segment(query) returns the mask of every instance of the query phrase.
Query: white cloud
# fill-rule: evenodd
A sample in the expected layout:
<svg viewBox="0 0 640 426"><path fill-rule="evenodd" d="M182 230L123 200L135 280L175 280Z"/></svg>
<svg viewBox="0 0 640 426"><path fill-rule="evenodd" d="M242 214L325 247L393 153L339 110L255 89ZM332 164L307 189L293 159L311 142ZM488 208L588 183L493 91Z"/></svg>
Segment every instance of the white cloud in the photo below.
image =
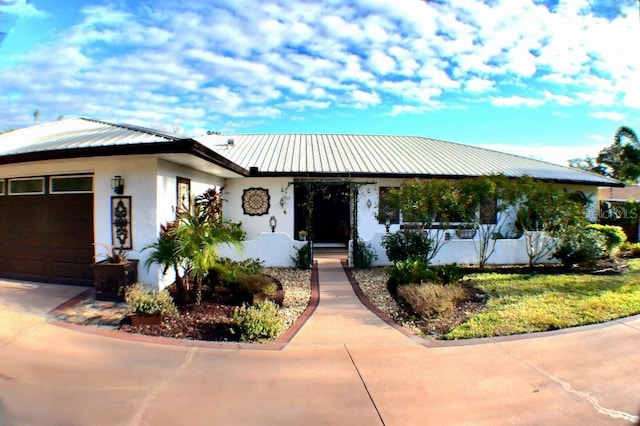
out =
<svg viewBox="0 0 640 426"><path fill-rule="evenodd" d="M505 97L493 97L491 101L492 105L500 107L518 107L523 106L532 107L536 107L544 105L544 101L540 99L526 98L515 95L517 96Z"/></svg>
<svg viewBox="0 0 640 426"><path fill-rule="evenodd" d="M600 112L595 112L588 114L592 117L600 119L605 119L617 122L621 122L625 120L626 116L625 114L617 112L611 112L613 111L608 112L598 111Z"/></svg>
<svg viewBox="0 0 640 426"><path fill-rule="evenodd" d="M28 124L22 111L46 104L52 118L61 113L84 115L86 110L105 119L126 114L127 108L144 108L144 114L131 110L131 115L168 121L180 107L187 126L206 128L206 116L221 119L242 117L246 124L254 117L282 117L282 108L300 111L322 110L334 105L361 110L384 104L391 115L422 112L431 108L459 108L472 98L475 105L485 103L505 108L540 107L547 103L568 108L577 106L606 111L616 105L640 109L640 87L637 83L640 57L629 50L629 40L640 39L635 0L625 0L619 15L606 19L589 12L589 2L564 0L551 10L534 0L479 2L475 0L432 2L417 0L358 0L315 2L275 0L267 4L245 0L222 0L209 4L187 0L179 3L167 2L149 3L134 9L123 2L84 8L73 25L0 72L0 103L12 106L4 112L9 126ZM23 15L41 13L26 1L3 2L0 13L18 5ZM493 97L480 98L489 91Z"/></svg>

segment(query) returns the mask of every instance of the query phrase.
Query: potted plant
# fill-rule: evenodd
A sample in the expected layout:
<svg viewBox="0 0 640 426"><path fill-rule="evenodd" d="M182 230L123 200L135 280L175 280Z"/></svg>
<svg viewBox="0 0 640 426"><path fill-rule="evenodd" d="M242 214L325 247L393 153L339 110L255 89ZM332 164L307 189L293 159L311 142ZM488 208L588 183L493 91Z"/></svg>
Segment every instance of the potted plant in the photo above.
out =
<svg viewBox="0 0 640 426"><path fill-rule="evenodd" d="M306 241L307 237L308 234L306 230L302 230L298 232L299 240L302 241Z"/></svg>
<svg viewBox="0 0 640 426"><path fill-rule="evenodd" d="M116 301L124 302L124 291L126 287L134 284L137 280L137 272L138 260L132 259L127 259L127 253L124 249L106 245L100 244L106 251L97 255L96 258L104 257L104 259L93 264L94 282L97 300Z"/></svg>
<svg viewBox="0 0 640 426"><path fill-rule="evenodd" d="M125 300L130 313L131 325L138 325L142 324L153 325L157 325L161 324L164 318L179 315L173 300L167 290L157 291L145 288L142 284L137 283L126 288L125 293Z"/></svg>

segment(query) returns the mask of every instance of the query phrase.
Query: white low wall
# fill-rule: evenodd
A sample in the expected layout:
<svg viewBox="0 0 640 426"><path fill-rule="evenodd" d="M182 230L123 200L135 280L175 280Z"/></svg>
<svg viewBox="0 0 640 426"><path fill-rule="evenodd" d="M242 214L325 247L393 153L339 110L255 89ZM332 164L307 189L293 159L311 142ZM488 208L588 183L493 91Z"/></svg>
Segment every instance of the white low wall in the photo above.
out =
<svg viewBox="0 0 640 426"><path fill-rule="evenodd" d="M303 246L305 242L293 240L288 233L282 232L264 232L259 234L257 238L253 240L248 240L243 242L243 247L239 252L235 247L227 245L220 245L218 248L218 253L220 257L226 257L236 261L252 258L258 258L262 260L267 267L293 267L294 263L292 257L296 257L297 249Z"/></svg>
<svg viewBox="0 0 640 426"><path fill-rule="evenodd" d="M441 264L478 265L478 254L477 250L480 245L480 240L476 239L459 239L455 237L443 245L436 256L431 263L436 265ZM487 265L528 265L529 259L527 253L525 236L518 239L500 239L496 240L495 251L487 261ZM364 242L377 254L377 259L373 262L372 266L388 266L392 264L387 257L383 246L382 245L382 240L385 234L376 233L371 240ZM537 263L557 263L558 261L547 256ZM353 259L352 252L352 241L349 245L350 259Z"/></svg>

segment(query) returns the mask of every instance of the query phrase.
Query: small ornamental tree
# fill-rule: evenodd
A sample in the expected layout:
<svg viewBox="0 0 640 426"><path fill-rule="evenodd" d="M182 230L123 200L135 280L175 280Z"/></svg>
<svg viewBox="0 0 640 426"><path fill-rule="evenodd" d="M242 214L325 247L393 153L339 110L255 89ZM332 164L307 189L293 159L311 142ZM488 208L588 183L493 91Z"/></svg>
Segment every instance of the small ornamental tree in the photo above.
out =
<svg viewBox="0 0 640 426"><path fill-rule="evenodd" d="M498 215L511 207L515 200L507 194L507 190L514 180L502 175L489 175L464 179L457 183L460 192L459 203L461 210L461 216L466 224L477 231L477 237L473 240L478 259L478 267L484 268L488 260L495 251L496 235L501 233L504 222L499 220Z"/></svg>
<svg viewBox="0 0 640 426"><path fill-rule="evenodd" d="M427 262L431 261L448 241L445 237L445 233L448 229L452 218L457 218L460 210L458 204L459 192L452 181L441 179L432 179L426 180L414 179L404 181L400 187L391 189L386 193L382 202L387 208L380 211L377 216L379 221L384 222L388 209L399 209L402 213L402 221L409 224L413 227L405 231L420 233L425 240L424 246L427 250L423 258Z"/></svg>
<svg viewBox="0 0 640 426"><path fill-rule="evenodd" d="M558 242L558 238L569 227L586 225L585 205L575 200L565 191L561 190L558 186L551 183L538 181L526 176L512 183L507 192L510 199L514 200L515 226L525 237L527 254L529 258L529 266L532 267L555 252Z"/></svg>

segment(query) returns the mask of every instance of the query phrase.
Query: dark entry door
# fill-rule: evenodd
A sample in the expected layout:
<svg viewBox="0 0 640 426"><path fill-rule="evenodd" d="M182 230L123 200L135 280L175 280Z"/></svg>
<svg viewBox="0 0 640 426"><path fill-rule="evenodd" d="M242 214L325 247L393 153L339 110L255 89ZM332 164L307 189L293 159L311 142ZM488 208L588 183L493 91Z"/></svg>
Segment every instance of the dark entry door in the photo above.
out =
<svg viewBox="0 0 640 426"><path fill-rule="evenodd" d="M93 258L93 193L61 194L6 196L0 197L0 276L14 279L65 284L89 285L93 283L91 269Z"/></svg>
<svg viewBox="0 0 640 426"><path fill-rule="evenodd" d="M308 213L307 204L308 200L312 199L312 208L310 221L311 227L311 233L310 237L314 243L335 243L346 244L350 236L350 200L349 185L344 183L315 183L308 185L296 185L294 194L296 207L295 216L295 222L296 236L298 231L306 228Z"/></svg>

